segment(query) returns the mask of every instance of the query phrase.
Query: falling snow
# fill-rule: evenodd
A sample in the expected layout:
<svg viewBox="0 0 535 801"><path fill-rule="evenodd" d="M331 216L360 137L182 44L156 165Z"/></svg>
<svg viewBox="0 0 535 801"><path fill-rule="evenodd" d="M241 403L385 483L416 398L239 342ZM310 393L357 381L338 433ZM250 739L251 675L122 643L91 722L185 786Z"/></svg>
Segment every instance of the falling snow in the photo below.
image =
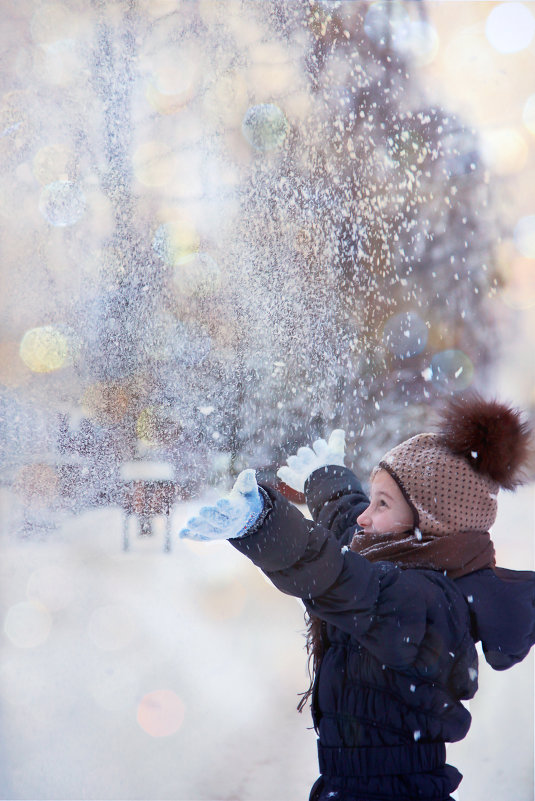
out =
<svg viewBox="0 0 535 801"><path fill-rule="evenodd" d="M400 27L389 30L387 6L346 3L312 6L302 1L292 4L243 2L240 14L232 3L187 4L181 11L131 11L126 1L86 12L82 22L53 4L33 16L31 3L9 24L33 31L27 45L30 61L38 53L46 67L32 75L39 103L25 87L6 96L2 191L17 206L35 210L23 219L7 212L4 234L7 249L22 242L6 330L28 372L1 390L0 409L5 424L0 445L8 465L6 476L30 502L40 486L40 505L64 506L67 490L71 510L120 500L119 472L122 461L150 458L173 464L177 492L189 496L208 483L227 485L242 467L273 468L296 444L336 427L363 432L348 442L357 467L366 471L399 436L400 414L408 427L420 427L429 398L467 387L490 355L491 341L480 335L483 309L476 293L484 296L495 278L488 268L495 231L475 133L445 108L429 100L409 62L414 53ZM27 408L46 409L47 451L17 447L15 419ZM438 277L445 261L455 264L455 282ZM479 327L458 326L466 311ZM77 481L78 465L88 467L84 485ZM387 53L385 36L394 36L394 50ZM181 48L177 56L173 36L180 36Z"/></svg>
<svg viewBox="0 0 535 801"><path fill-rule="evenodd" d="M13 553L24 547L39 573L43 551L67 513L84 529L82 558L98 565L99 591L106 597L117 569L115 549L106 564L94 545L101 524L107 537L130 484L146 482L171 491L171 501L196 496L210 486L225 487L243 466L269 470L297 446L338 426L346 428L354 466L364 475L389 446L422 428L432 401L482 382L494 352L494 311L488 303L500 281L494 250L505 226L496 210L477 131L428 90L426 65L441 42L436 30L409 3L293 2L205 0L201 3L150 2L34 3L22 0L3 9L4 50L0 140L0 217L6 285L0 353L0 444L2 489L8 486L16 513L6 523ZM49 575L51 611L19 596L6 619L5 636L24 630L26 639L1 674L8 686L19 686L10 720L21 720L19 708L40 712L36 697L55 719L65 687L47 694L47 653L38 640L74 623L61 607L61 592L77 594L56 566ZM90 641L108 654L127 641L135 625L124 609L94 610L94 579L86 611ZM90 680L98 701L116 721L114 704L139 695L129 669L110 667L111 657ZM163 697L180 721L185 711L169 689L137 698L147 734ZM513 239L522 258L533 259L533 214L518 220ZM178 616L165 602L147 640L167 643ZM138 620L150 619L152 606L140 591L132 561L122 561L131 575ZM17 666L26 652L32 656L31 680L17 685ZM511 51L510 26L492 25L493 41ZM153 500L134 495L141 531ZM221 577L219 563L206 585L209 599ZM38 757L31 769L41 782L47 764ZM174 566L165 579L169 593L177 586ZM72 530L56 541L65 557ZM189 574L198 576L197 554L191 554ZM94 716L90 730L101 731L102 719ZM242 596L233 585L229 606ZM79 670L91 675L92 657ZM154 572L143 584L154 592Z"/></svg>

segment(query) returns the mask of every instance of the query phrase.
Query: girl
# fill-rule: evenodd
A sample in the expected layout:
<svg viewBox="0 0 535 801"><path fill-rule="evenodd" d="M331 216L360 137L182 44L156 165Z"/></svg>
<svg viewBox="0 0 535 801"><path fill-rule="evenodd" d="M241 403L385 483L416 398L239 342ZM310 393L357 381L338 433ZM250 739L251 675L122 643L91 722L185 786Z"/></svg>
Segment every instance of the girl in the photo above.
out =
<svg viewBox="0 0 535 801"><path fill-rule="evenodd" d="M461 773L445 762L445 743L463 739L472 719L462 700L472 698L477 690L478 662L475 643L481 640L484 656L493 668L503 671L524 658L535 641L535 573L498 569L489 530L496 517L498 488L514 489L528 457L529 430L518 411L475 395L450 401L437 434L418 434L389 451L372 472L370 500L352 472L344 467L344 433L339 429L310 448L301 448L277 474L292 488L304 491L313 520L309 520L270 486L257 486L253 470L241 472L229 497L201 510L180 534L195 539L225 538L263 570L277 588L302 599L310 617L309 640L314 666L311 713L317 734L320 775L309 795L315 801L416 801L448 801L462 779Z"/></svg>

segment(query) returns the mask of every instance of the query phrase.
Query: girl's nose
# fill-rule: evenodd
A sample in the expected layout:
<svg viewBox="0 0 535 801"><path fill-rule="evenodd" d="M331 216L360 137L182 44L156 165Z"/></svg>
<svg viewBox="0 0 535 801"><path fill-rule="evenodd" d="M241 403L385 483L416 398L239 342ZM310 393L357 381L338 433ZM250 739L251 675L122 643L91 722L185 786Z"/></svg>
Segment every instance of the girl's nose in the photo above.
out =
<svg viewBox="0 0 535 801"><path fill-rule="evenodd" d="M370 507L368 506L357 518L357 524L364 527L369 520L368 515L368 511Z"/></svg>

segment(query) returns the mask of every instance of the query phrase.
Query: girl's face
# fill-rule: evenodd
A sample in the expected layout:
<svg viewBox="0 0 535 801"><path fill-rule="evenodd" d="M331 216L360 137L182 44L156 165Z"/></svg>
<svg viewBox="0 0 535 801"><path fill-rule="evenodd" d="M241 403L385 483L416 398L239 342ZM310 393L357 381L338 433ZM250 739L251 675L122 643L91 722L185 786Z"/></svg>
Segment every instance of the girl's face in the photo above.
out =
<svg viewBox="0 0 535 801"><path fill-rule="evenodd" d="M404 532L414 527L414 520L412 511L395 480L384 470L380 469L375 474L371 482L370 505L357 517L357 522L363 529L365 533L383 534Z"/></svg>

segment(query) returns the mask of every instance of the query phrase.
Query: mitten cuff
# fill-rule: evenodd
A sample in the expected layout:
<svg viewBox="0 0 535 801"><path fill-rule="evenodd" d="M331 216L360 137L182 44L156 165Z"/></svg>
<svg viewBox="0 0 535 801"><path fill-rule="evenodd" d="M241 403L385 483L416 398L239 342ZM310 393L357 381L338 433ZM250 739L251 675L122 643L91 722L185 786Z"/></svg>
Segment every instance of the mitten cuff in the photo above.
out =
<svg viewBox="0 0 535 801"><path fill-rule="evenodd" d="M258 489L262 504L262 508L258 516L250 521L247 521L243 530L233 539L240 539L243 537L256 533L263 524L267 516L273 507L272 502L268 495L263 488L259 486Z"/></svg>

